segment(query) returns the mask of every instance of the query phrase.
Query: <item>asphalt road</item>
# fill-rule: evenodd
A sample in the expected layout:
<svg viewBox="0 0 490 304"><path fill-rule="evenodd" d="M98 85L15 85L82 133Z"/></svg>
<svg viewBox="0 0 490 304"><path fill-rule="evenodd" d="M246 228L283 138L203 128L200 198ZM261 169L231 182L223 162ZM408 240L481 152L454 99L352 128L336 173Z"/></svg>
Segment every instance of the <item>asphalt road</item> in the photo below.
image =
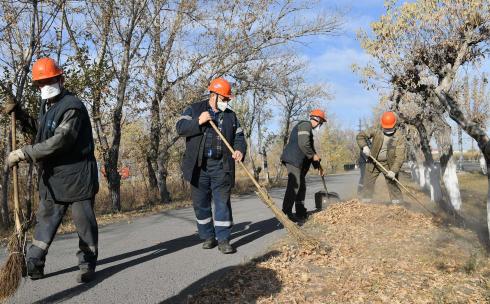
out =
<svg viewBox="0 0 490 304"><path fill-rule="evenodd" d="M230 268L261 254L278 238L286 233L281 227L268 209L254 194L233 198L232 202L235 225L233 229L232 242L239 252L232 255L223 255L217 249L207 250L201 249L201 242L196 233L194 214L191 208L176 210L120 223L112 224L101 228L99 242L99 260L96 280L87 284L76 284L75 277L77 271L75 254L78 244L77 234L70 234L57 237L50 248L45 269L46 278L36 281L24 280L18 292L8 303L179 303L205 283L221 276ZM330 191L338 192L344 200L354 196L358 178L357 171L346 174L328 176L327 181ZM308 177L308 185L306 207L310 210L314 209L314 193L322 189L319 177ZM278 204L282 203L284 189L275 189L270 193ZM1 255L1 262L5 260L5 255Z"/></svg>

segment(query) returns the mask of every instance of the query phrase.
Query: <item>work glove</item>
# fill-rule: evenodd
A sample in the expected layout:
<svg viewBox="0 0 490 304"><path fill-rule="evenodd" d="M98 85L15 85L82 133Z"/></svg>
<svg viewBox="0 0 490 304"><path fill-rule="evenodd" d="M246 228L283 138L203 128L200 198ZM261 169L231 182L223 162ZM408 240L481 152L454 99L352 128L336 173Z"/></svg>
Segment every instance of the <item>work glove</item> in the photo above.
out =
<svg viewBox="0 0 490 304"><path fill-rule="evenodd" d="M15 109L17 105L13 99L14 98L8 97L3 109L4 114L11 114Z"/></svg>
<svg viewBox="0 0 490 304"><path fill-rule="evenodd" d="M25 155L21 149L17 149L9 153L7 160L9 167L13 167L19 163L19 162L24 160L26 159Z"/></svg>
<svg viewBox="0 0 490 304"><path fill-rule="evenodd" d="M362 150L362 152L365 156L369 158L370 154L370 148L368 146L364 146Z"/></svg>
<svg viewBox="0 0 490 304"><path fill-rule="evenodd" d="M389 179L394 180L396 176L396 174L392 171L388 171L386 174L386 175Z"/></svg>
<svg viewBox="0 0 490 304"><path fill-rule="evenodd" d="M313 161L312 164L314 169L319 169L320 167L320 161Z"/></svg>

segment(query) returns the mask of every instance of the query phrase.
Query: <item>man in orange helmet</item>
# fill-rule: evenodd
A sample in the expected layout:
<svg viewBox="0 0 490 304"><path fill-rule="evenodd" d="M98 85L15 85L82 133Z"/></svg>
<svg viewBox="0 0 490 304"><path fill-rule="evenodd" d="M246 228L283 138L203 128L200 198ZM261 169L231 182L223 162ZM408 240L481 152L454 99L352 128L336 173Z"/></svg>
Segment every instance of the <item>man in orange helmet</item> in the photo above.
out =
<svg viewBox="0 0 490 304"><path fill-rule="evenodd" d="M315 168L319 169L321 175L323 172L320 166L320 158L316 152L314 145L313 129L320 127L326 120L324 110L316 109L310 112L309 120L299 121L291 131L288 142L283 151L281 158L282 163L285 164L288 171L288 181L283 203L282 209L291 221L296 222L307 220L307 210L304 205L304 201L306 192L306 188L305 177L312 163ZM292 212L293 205L295 206L296 214Z"/></svg>
<svg viewBox="0 0 490 304"><path fill-rule="evenodd" d="M32 75L33 84L39 88L42 101L40 108L35 143L11 152L7 160L10 167L15 166L21 161L35 162L38 166L40 203L36 216L36 223L32 243L27 254L27 271L32 280L44 278L45 258L52 241L68 207L72 206L72 217L78 232L79 240L79 250L77 254L80 270L76 278L79 283L87 282L94 279L98 248L98 228L93 208L95 196L98 190L98 177L96 160L94 154L94 143L90 119L86 107L78 98L63 88L64 79L63 72L52 58L40 58L33 64ZM22 114L22 110L16 103L5 106L5 111Z"/></svg>
<svg viewBox="0 0 490 304"><path fill-rule="evenodd" d="M370 157L377 159L383 166L390 171L384 172L390 195L391 202L395 204L400 203L403 199L401 191L394 179L398 177L398 173L405 159L406 149L405 137L397 130L397 118L394 112L384 112L381 118L381 128L374 128L367 131L361 131L357 136L357 141L358 145L368 160L366 165L363 185L365 185L361 191L361 196L364 202L371 202L375 184L377 178L382 171L382 169L376 166Z"/></svg>
<svg viewBox="0 0 490 304"><path fill-rule="evenodd" d="M246 144L243 132L236 115L227 105L231 97L231 84L223 78L213 79L208 88L210 94L208 99L192 104L184 110L176 125L178 134L186 138L186 148L182 163L183 176L191 185L191 193L199 235L203 241L203 249L210 249L218 245L218 249L225 254L234 253L235 249L229 242L233 220L230 199L231 190L234 185L235 173L235 161L242 161L246 152ZM211 126L210 121L214 122L234 149L234 154L230 153L221 139ZM211 199L214 199L214 217L211 205Z"/></svg>

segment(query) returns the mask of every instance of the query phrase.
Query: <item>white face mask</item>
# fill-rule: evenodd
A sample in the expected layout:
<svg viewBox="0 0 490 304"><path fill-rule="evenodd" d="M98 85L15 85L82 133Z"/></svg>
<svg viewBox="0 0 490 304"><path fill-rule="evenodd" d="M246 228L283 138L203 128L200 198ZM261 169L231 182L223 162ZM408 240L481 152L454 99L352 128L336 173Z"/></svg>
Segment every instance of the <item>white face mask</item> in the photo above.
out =
<svg viewBox="0 0 490 304"><path fill-rule="evenodd" d="M225 111L228 107L228 103L223 101L219 101L218 99L217 104L217 108L221 111Z"/></svg>
<svg viewBox="0 0 490 304"><path fill-rule="evenodd" d="M396 130L395 128L390 128L392 129L383 129L384 134L388 136L390 136L394 134Z"/></svg>
<svg viewBox="0 0 490 304"><path fill-rule="evenodd" d="M49 99L54 97L60 94L61 92L60 84L61 83L57 82L56 83L48 85L43 86L40 90L41 90L41 98L44 99Z"/></svg>

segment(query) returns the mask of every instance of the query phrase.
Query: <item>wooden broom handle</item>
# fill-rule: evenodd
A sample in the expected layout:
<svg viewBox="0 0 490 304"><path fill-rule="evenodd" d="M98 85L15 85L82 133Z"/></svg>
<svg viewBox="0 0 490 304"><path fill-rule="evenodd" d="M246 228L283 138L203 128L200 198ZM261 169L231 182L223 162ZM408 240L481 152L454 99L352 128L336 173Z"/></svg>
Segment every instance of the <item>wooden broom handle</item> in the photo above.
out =
<svg viewBox="0 0 490 304"><path fill-rule="evenodd" d="M18 165L13 166L13 180L14 202L14 216L16 229L17 233L20 233L22 228L21 226L20 215L19 192L18 189ZM12 111L11 116L11 136L12 138L11 151L16 151L16 120L15 111Z"/></svg>
<svg viewBox="0 0 490 304"><path fill-rule="evenodd" d="M394 180L403 190L407 193L420 205L427 211L433 215L434 216L436 216L436 214L427 209L421 201L417 199L417 197L407 188L395 177ZM385 174L389 172L388 171L377 159L370 155L368 156L372 159L376 166L377 166L384 171Z"/></svg>
<svg viewBox="0 0 490 304"><path fill-rule="evenodd" d="M211 119L209 122L212 127L218 135L223 141L229 150L232 154L235 152L234 148L233 148L221 132L216 125ZM263 191L261 186L260 185L251 173L246 167L240 159L239 161L238 161L248 176L252 181L259 191Z"/></svg>

